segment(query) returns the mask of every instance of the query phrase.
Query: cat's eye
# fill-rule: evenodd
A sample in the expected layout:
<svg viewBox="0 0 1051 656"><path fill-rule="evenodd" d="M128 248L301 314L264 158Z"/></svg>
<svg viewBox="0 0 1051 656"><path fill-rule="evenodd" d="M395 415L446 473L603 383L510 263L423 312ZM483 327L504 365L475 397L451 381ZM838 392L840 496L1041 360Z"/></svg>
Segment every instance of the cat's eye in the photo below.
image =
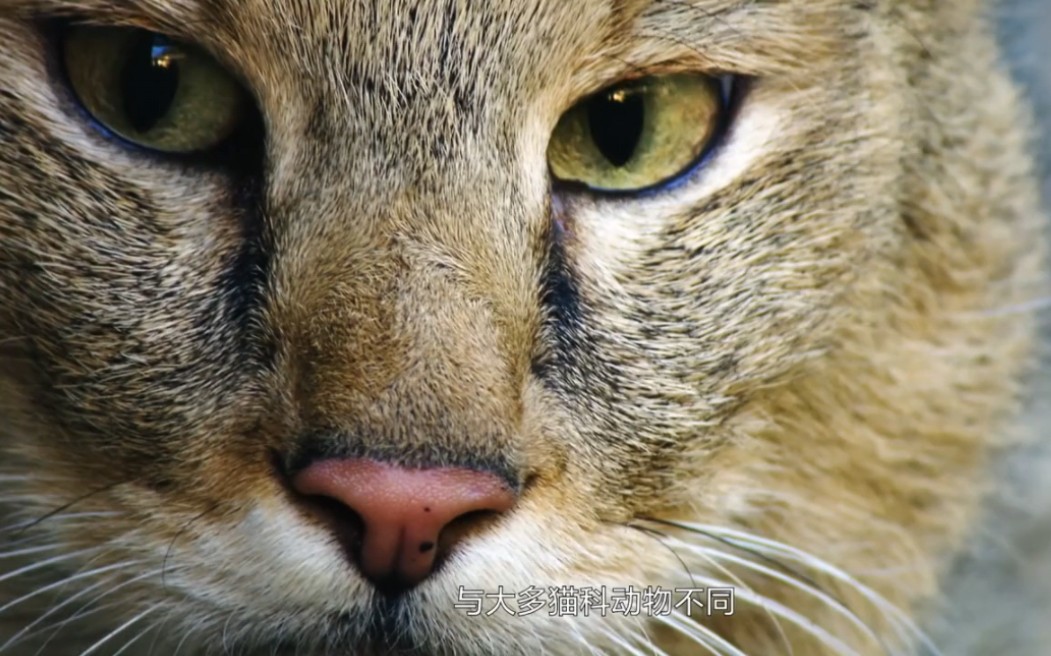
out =
<svg viewBox="0 0 1051 656"><path fill-rule="evenodd" d="M179 43L159 34L137 29L86 27L72 27L63 34L62 53L69 84L88 113L107 130L134 144L165 153L186 154L206 151L222 143L234 133L247 108L246 94L240 84L212 58L197 48Z"/></svg>
<svg viewBox="0 0 1051 656"><path fill-rule="evenodd" d="M700 74L673 74L646 78L612 86L579 102L562 117L553 134L548 149L548 162L553 175L557 180L582 184L596 191L622 192L637 191L657 186L677 177L701 159L718 134L725 111L725 94L720 80Z"/></svg>

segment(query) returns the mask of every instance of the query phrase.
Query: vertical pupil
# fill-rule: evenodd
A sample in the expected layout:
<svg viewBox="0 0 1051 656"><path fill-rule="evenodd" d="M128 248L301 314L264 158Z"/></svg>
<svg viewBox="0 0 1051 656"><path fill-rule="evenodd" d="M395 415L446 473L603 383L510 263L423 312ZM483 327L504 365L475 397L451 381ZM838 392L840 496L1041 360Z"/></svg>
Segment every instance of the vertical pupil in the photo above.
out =
<svg viewBox="0 0 1051 656"><path fill-rule="evenodd" d="M169 111L178 89L179 77L178 51L163 37L151 34L145 34L135 40L127 52L127 61L123 69L121 78L124 113L131 127L142 134L151 130Z"/></svg>
<svg viewBox="0 0 1051 656"><path fill-rule="evenodd" d="M616 167L622 167L632 159L639 142L644 127L645 105L643 94L637 91L619 89L602 94L591 100L587 107L590 131L594 143L605 158Z"/></svg>

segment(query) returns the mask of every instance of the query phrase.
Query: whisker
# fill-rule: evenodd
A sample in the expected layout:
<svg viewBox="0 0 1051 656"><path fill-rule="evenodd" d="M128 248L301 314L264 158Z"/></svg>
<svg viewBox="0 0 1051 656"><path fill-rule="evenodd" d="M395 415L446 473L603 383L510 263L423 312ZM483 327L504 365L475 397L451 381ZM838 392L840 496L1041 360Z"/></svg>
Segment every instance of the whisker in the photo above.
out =
<svg viewBox="0 0 1051 656"><path fill-rule="evenodd" d="M735 598L752 603L760 608L767 607L770 611L806 632L837 654L848 654L852 656L860 656L856 650L852 649L842 641L814 622L796 611L774 600L747 589L734 589ZM697 581L711 588L730 587L725 581L699 575Z"/></svg>
<svg viewBox="0 0 1051 656"><path fill-rule="evenodd" d="M155 604L123 623L115 629L80 653L80 656L89 656L121 633L146 617L151 613L160 608L162 604Z"/></svg>
<svg viewBox="0 0 1051 656"><path fill-rule="evenodd" d="M110 582L107 580L102 580L83 589L68 598L61 603L52 607L21 629L0 646L0 654L4 653L8 648L18 644L19 640L30 638L48 630L59 630L65 623L46 626L40 631L33 632L32 630L50 617L76 601L77 599Z"/></svg>
<svg viewBox="0 0 1051 656"><path fill-rule="evenodd" d="M164 556L161 571L161 586L167 588L166 569L176 543L183 534L190 529L192 525L204 517L218 508L218 503L213 503L201 513L188 520L173 537L168 546Z"/></svg>
<svg viewBox="0 0 1051 656"><path fill-rule="evenodd" d="M7 573L0 576L0 582L8 580L30 572L45 568L53 564L67 561L85 554L99 550L95 547L76 551L33 563Z"/></svg>
<svg viewBox="0 0 1051 656"><path fill-rule="evenodd" d="M0 560L19 557L49 551L53 551L62 548L62 545L54 544L49 545L37 546L0 553Z"/></svg>
<svg viewBox="0 0 1051 656"><path fill-rule="evenodd" d="M52 608L0 647L0 654L9 646L15 644L15 639L21 637L28 639L49 631L51 635L41 647L41 651L60 632L63 627L103 611L121 606L123 602L119 601L98 606L92 606L122 589L140 581L159 574L161 570L155 569L122 582L109 588L85 602L72 616L40 628L36 631L29 632L32 628L95 589L111 582L110 580L101 581L88 587L65 600L57 606Z"/></svg>
<svg viewBox="0 0 1051 656"><path fill-rule="evenodd" d="M871 587L864 584L855 577L826 561L786 545L781 545L782 549L778 550L776 545L781 544L771 541L773 546L763 544L761 539L759 544L755 544L756 548L763 547L771 549L781 556L811 567L849 586L858 592L884 615L892 624L904 642L908 642L907 636L911 635L915 639L921 642L936 656L941 656L941 652L904 612ZM733 544L735 539L728 538Z"/></svg>
<svg viewBox="0 0 1051 656"><path fill-rule="evenodd" d="M52 510L20 527L17 531L25 531L63 513L78 504L96 495L112 490L117 487L124 484L127 481L119 481L86 493Z"/></svg>
<svg viewBox="0 0 1051 656"><path fill-rule="evenodd" d="M50 514L44 518L37 518L28 520L4 527L0 531L14 535L18 535L39 524L45 519L53 521L59 520L66 521L73 519L104 518L117 516L122 513L114 511L86 511L88 512L53 514Z"/></svg>
<svg viewBox="0 0 1051 656"><path fill-rule="evenodd" d="M603 632L605 637L625 650L623 653L633 656L668 656L663 650L659 650L651 641L648 645L651 651L649 655L637 648L625 639L612 630Z"/></svg>
<svg viewBox="0 0 1051 656"><path fill-rule="evenodd" d="M113 602L94 607L89 610L86 610L92 602L89 602L83 606L71 617L38 629L38 630L26 635L23 639L28 640L39 636L43 634L49 634L48 637L36 652L36 656L46 653L47 646L61 633L62 629L78 621L104 611L126 608L126 604L122 601L118 600Z"/></svg>
<svg viewBox="0 0 1051 656"><path fill-rule="evenodd" d="M16 539L11 539L3 538L3 544L5 548L12 549L17 549L30 544L35 546L39 546L40 536L29 535Z"/></svg>
<svg viewBox="0 0 1051 656"><path fill-rule="evenodd" d="M165 634L165 627L173 617L170 613L165 618L154 626L158 627L158 629L155 633L152 641L146 651L147 656L151 656L156 650L159 641Z"/></svg>
<svg viewBox="0 0 1051 656"><path fill-rule="evenodd" d="M231 622L234 618L233 613L227 613L226 619L221 630L221 645L224 653L230 653L230 647L228 643L228 634Z"/></svg>
<svg viewBox="0 0 1051 656"><path fill-rule="evenodd" d="M183 636L177 644L172 656L179 656L184 645L185 645L191 634L190 629L186 628Z"/></svg>
<svg viewBox="0 0 1051 656"><path fill-rule="evenodd" d="M673 613L669 615L661 615L654 618L676 629L717 656L748 656L745 653L710 628L699 623L679 613ZM719 647L721 651L715 651L713 645Z"/></svg>
<svg viewBox="0 0 1051 656"><path fill-rule="evenodd" d="M118 650L111 656L119 656L124 653L137 642L149 633L162 624L163 620L159 620L150 624L141 631L135 636L129 640Z"/></svg>
<svg viewBox="0 0 1051 656"><path fill-rule="evenodd" d="M844 604L818 588L793 578L778 571L747 559L697 545L693 545L680 541L675 542L683 547L697 553L703 553L713 558L726 560L770 577L782 582L820 600L881 646L884 651L891 651L879 635L858 616Z"/></svg>
<svg viewBox="0 0 1051 656"><path fill-rule="evenodd" d="M139 563L140 561L129 562L105 566L72 575L61 579L57 581L36 589L5 604L0 607L0 614L28 600L52 590L69 584L78 580L110 571L118 570L132 566Z"/></svg>
<svg viewBox="0 0 1051 656"><path fill-rule="evenodd" d="M589 642L578 630L574 629L574 636L578 644L579 644L585 648L592 654L599 656L603 656L602 652L598 651L596 647Z"/></svg>
<svg viewBox="0 0 1051 656"><path fill-rule="evenodd" d="M647 625L643 618L637 617L634 618L637 629L637 635L640 640L645 639L645 644L653 653L664 652L655 643L647 630Z"/></svg>
<svg viewBox="0 0 1051 656"><path fill-rule="evenodd" d="M900 624L899 628L903 629L930 651L933 656L944 656L929 637L911 621L903 611L873 589L841 569L823 560L790 545L735 529L713 525L665 520L654 520L659 522L704 535L712 534L721 535L732 542L740 541L748 545L766 548L772 552L811 568L850 586L891 619Z"/></svg>
<svg viewBox="0 0 1051 656"><path fill-rule="evenodd" d="M712 567L728 577L737 587L752 589L742 579L729 569L716 560L704 553L698 552L698 554L706 560ZM770 620L789 656L794 656L794 650L780 621L776 616L764 608L764 612ZM646 529L646 534L655 534L668 539L674 539L654 529ZM677 558L682 562L681 558L675 549L665 543L661 539L654 536L661 544L675 553Z"/></svg>

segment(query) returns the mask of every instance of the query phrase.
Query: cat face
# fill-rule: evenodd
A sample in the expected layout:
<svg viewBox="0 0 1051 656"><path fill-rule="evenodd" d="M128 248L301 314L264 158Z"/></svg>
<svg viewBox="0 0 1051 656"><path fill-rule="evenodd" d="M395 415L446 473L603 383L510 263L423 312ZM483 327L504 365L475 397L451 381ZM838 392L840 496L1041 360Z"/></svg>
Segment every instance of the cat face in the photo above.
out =
<svg viewBox="0 0 1051 656"><path fill-rule="evenodd" d="M932 593L938 560L966 527L978 491L972 485L1009 403L1030 330L1026 320L957 317L1021 299L1039 256L1033 195L1008 88L969 3L933 10L919 3L590 1L413 2L7 1L0 11L0 436L0 488L12 540L48 582L87 572L30 619L94 584L81 603L113 603L74 654L131 620L108 650L152 627L162 641L262 653L574 653L585 645L618 653L654 638L670 653L726 641L761 654L789 639L802 654L915 642L911 624L886 610ZM653 617L653 628L629 615L468 615L457 596L562 586L738 586L735 617ZM31 644L22 627L0 612L0 643ZM34 589L0 571L0 604ZM896 567L916 572L909 585L870 573ZM930 37L930 52L907 36L911 25ZM807 571L776 570L769 558Z"/></svg>

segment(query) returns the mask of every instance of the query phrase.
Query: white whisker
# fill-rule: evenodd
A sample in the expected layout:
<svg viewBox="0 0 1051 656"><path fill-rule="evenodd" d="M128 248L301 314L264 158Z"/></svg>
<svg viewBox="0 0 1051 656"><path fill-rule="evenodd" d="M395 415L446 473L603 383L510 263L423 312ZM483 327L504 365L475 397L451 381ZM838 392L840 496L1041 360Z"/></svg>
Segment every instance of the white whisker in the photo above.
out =
<svg viewBox="0 0 1051 656"><path fill-rule="evenodd" d="M17 644L21 639L36 636L43 631L52 630L56 631L66 624L60 623L56 625L50 625L39 631L35 632L31 631L50 617L76 601L80 598L98 588L110 582L106 580L102 580L79 591L59 604L50 608L27 625L23 627L0 646L0 654L4 653L7 649Z"/></svg>
<svg viewBox="0 0 1051 656"><path fill-rule="evenodd" d="M137 565L139 561L134 560L129 562L123 562L118 565L111 565L71 575L48 585L23 595L0 606L0 614L17 606L21 603L52 590L66 586L70 583L77 580L128 568ZM0 645L0 653L16 639L52 614L58 611L85 594L102 585L103 581L99 582L69 597L55 607L51 608L6 642Z"/></svg>
<svg viewBox="0 0 1051 656"><path fill-rule="evenodd" d="M850 586L883 612L887 618L893 620L899 630L903 630L919 641L935 656L944 656L929 637L912 622L903 611L873 589L841 569L813 555L786 544L739 530L721 526L686 522L667 521L666 524L689 530L717 535L732 543L747 547L764 548L768 554L775 554L813 569Z"/></svg>
<svg viewBox="0 0 1051 656"><path fill-rule="evenodd" d="M703 625L680 613L674 613L670 615L661 615L654 618L676 629L717 656L723 656L727 654L731 656L748 656L709 627ZM715 651L714 646L718 647L723 651Z"/></svg>
<svg viewBox="0 0 1051 656"><path fill-rule="evenodd" d="M811 596L820 600L886 650L886 646L881 638L871 627L866 624L851 610L842 603L823 591L811 585L771 568L756 562L714 549L691 544L676 540L677 544L696 553L701 553L713 558L726 560L778 580Z"/></svg>
<svg viewBox="0 0 1051 656"><path fill-rule="evenodd" d="M172 618L170 612L163 620L153 625L159 628L154 634L154 637L146 651L147 656L151 656L156 650L159 641L165 634L165 627Z"/></svg>
<svg viewBox="0 0 1051 656"><path fill-rule="evenodd" d="M38 546L6 552L0 553L0 560L35 554L62 548L62 545L54 544L49 545Z"/></svg>
<svg viewBox="0 0 1051 656"><path fill-rule="evenodd" d="M36 589L1 606L0 607L0 614L19 604L49 591L69 584L78 580L110 571L126 568L137 564L142 561L133 561L129 562L105 566L94 569L84 572L77 573Z"/></svg>
<svg viewBox="0 0 1051 656"><path fill-rule="evenodd" d="M122 513L111 511L86 511L75 513L61 513L53 515L33 518L24 520L15 524L0 528L0 532L5 533L9 532L14 533L41 523L45 521L51 524L58 522L68 522L71 520L88 519L107 518L115 517Z"/></svg>
<svg viewBox="0 0 1051 656"><path fill-rule="evenodd" d="M78 557L99 550L96 548L88 548L64 554L41 561L36 562L25 566L2 575L0 575L0 582L1 582L38 570L43 569L51 565L73 559Z"/></svg>
<svg viewBox="0 0 1051 656"><path fill-rule="evenodd" d="M613 631L605 631L604 636L612 642L618 645L625 650L623 653L633 656L667 656L667 654L651 643L648 645L651 651L649 655L637 648L625 639L617 634Z"/></svg>
<svg viewBox="0 0 1051 656"><path fill-rule="evenodd" d="M40 546L40 536L32 535L27 535L14 539L9 539L5 538L3 542L4 548L11 549L17 549L22 547L25 545L30 544L34 546Z"/></svg>
<svg viewBox="0 0 1051 656"><path fill-rule="evenodd" d="M594 645L582 634L579 628L576 624L576 622L570 622L569 626L577 642L584 647L591 653L599 656L603 656L602 652L598 651Z"/></svg>
<svg viewBox="0 0 1051 656"><path fill-rule="evenodd" d="M157 628L161 624L163 620L152 623L146 627L135 636L129 640L118 650L111 656L119 656L127 651L131 647L145 636L151 631Z"/></svg>
<svg viewBox="0 0 1051 656"><path fill-rule="evenodd" d="M699 551L694 553L702 557L706 562L720 573L726 576L739 588L743 588L752 589L741 578L717 560L713 558L705 552ZM794 656L794 650L783 627L779 618L768 610L764 608L764 612L770 620L780 639L781 643L785 648L788 656ZM671 536L661 533L662 538L678 541ZM665 545L675 553L677 554L673 547L669 545Z"/></svg>
<svg viewBox="0 0 1051 656"><path fill-rule="evenodd" d="M761 608L766 607L773 613L806 632L838 654L847 654L853 656L860 656L857 651L851 648L842 641L814 622L796 611L774 600L754 592L749 589L735 589L735 598L752 603ZM730 587L725 581L702 576L695 576L696 580L709 587L716 588Z"/></svg>
<svg viewBox="0 0 1051 656"><path fill-rule="evenodd" d="M597 648L591 644L584 636L578 633L575 633L575 637L578 643L583 647L588 650L589 653L598 656L603 656L602 652L597 650Z"/></svg>
<svg viewBox="0 0 1051 656"><path fill-rule="evenodd" d="M87 602L71 617L41 628L24 636L26 640L34 638L46 633L51 634L36 652L36 656L46 653L45 649L54 638L58 636L63 628L83 619L101 612L126 608L126 604L119 600L107 604L91 607L92 601Z"/></svg>
<svg viewBox="0 0 1051 656"><path fill-rule="evenodd" d="M183 647L187 642L190 637L191 633L189 629L185 629L184 635L177 644L172 656L179 656Z"/></svg>
<svg viewBox="0 0 1051 656"><path fill-rule="evenodd" d="M161 607L161 604L156 604L139 613L132 618L123 623L115 629L80 653L80 656L89 656L118 635L146 617L147 616Z"/></svg>
<svg viewBox="0 0 1051 656"><path fill-rule="evenodd" d="M159 575L162 570L158 568L127 580L108 588L103 592L90 599L84 604L72 616L42 628L37 631L29 633L34 627L97 588L111 582L107 580L96 583L73 595L48 611L29 625L25 627L0 647L0 653L23 636L27 638L49 631L53 634L42 646L46 646L50 641L63 627L102 611L121 606L122 602L116 602L99 606L93 605L126 587L147 578Z"/></svg>

